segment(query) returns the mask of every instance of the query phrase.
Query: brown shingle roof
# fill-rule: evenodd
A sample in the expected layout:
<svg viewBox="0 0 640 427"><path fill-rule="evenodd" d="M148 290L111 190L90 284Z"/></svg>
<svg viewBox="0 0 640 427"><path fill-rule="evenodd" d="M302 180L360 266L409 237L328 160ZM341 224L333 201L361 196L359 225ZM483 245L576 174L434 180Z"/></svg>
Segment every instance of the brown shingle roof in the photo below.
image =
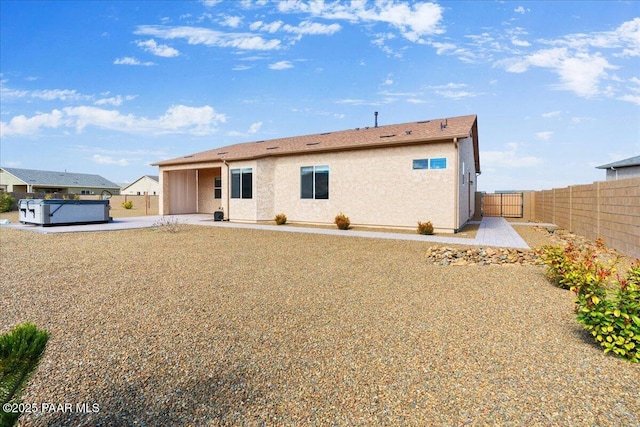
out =
<svg viewBox="0 0 640 427"><path fill-rule="evenodd" d="M451 141L455 138L461 139L473 134L476 160L476 172L480 172L478 153L477 120L476 115L463 116L398 124L347 130L235 144L164 161L152 164L159 166L166 166L205 162L255 159L265 157L320 152L360 149L378 147L387 147L397 145L407 145L425 142Z"/></svg>

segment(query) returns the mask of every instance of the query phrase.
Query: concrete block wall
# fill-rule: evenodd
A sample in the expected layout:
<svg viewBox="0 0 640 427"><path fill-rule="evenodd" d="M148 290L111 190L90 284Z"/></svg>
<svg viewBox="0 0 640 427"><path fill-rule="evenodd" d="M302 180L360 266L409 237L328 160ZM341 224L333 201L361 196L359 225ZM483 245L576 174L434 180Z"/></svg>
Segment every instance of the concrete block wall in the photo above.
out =
<svg viewBox="0 0 640 427"><path fill-rule="evenodd" d="M640 258L640 177L614 181L598 182L587 185L579 185L562 188L534 192L530 200L534 212L534 219L538 221L552 223L590 239L603 238L608 246L616 249L629 256Z"/></svg>

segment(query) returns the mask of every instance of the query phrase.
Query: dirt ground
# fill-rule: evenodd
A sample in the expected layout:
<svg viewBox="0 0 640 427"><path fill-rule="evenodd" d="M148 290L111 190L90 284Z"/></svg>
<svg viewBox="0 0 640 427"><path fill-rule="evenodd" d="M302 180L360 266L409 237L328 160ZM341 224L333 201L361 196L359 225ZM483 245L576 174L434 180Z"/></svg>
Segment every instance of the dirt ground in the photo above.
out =
<svg viewBox="0 0 640 427"><path fill-rule="evenodd" d="M30 320L52 334L44 357L22 400L42 409L45 404L84 403L98 411L59 410L22 415L22 426L101 425L154 425L339 426L372 425L399 426L518 425L611 426L640 425L640 367L603 353L574 320L572 294L548 283L541 266L434 266L424 261L428 243L183 225L176 234L148 229L68 234L42 234L0 228L0 332L7 332L17 324ZM543 243L548 238L529 227L517 227L527 242Z"/></svg>

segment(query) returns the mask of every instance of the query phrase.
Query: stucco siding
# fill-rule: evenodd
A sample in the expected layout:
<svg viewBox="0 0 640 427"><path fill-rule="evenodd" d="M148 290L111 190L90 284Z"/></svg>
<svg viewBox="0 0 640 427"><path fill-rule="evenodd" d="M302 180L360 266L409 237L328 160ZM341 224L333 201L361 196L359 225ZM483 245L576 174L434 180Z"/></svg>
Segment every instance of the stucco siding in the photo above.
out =
<svg viewBox="0 0 640 427"><path fill-rule="evenodd" d="M237 169L252 168L252 199L240 198L229 198L229 202L228 215L231 220L244 221L254 221L258 220L257 214L258 200L257 183L261 178L257 166L258 161L242 161L238 162L229 162L229 170ZM231 176L227 176L228 181Z"/></svg>
<svg viewBox="0 0 640 427"><path fill-rule="evenodd" d="M145 193L149 195L159 195L159 182L147 176L144 176L121 191L121 194L132 195L144 195Z"/></svg>
<svg viewBox="0 0 640 427"><path fill-rule="evenodd" d="M640 166L630 166L626 167L622 167L614 169L606 169L606 180L609 181L629 178L636 177L640 176Z"/></svg>
<svg viewBox="0 0 640 427"><path fill-rule="evenodd" d="M197 194L198 202L197 207L198 213L213 213L218 207L214 198L214 177L220 173L218 168L212 168L210 169L199 169L197 172Z"/></svg>
<svg viewBox="0 0 640 427"><path fill-rule="evenodd" d="M22 181L13 175L5 171L0 169L0 186L6 187L6 191L10 192L17 191L27 191L27 185Z"/></svg>
<svg viewBox="0 0 640 427"><path fill-rule="evenodd" d="M339 152L299 156L288 156L275 159L274 181L274 211L263 210L264 219L272 219L275 213L284 212L291 222L305 222L332 223L336 215L341 212L348 216L353 224L402 227L415 227L418 221L431 221L437 229L452 231L455 227L454 207L456 194L453 182L455 175L455 150L452 143L433 143L424 145ZM301 199L301 187L300 168L304 166L329 165L329 200ZM413 169L413 159L447 158L447 169Z"/></svg>
<svg viewBox="0 0 640 427"><path fill-rule="evenodd" d="M457 179L458 191L458 221L457 228L461 228L466 222L472 218L475 212L475 194L477 186L476 180L473 145L472 138L466 138L458 141L458 175Z"/></svg>

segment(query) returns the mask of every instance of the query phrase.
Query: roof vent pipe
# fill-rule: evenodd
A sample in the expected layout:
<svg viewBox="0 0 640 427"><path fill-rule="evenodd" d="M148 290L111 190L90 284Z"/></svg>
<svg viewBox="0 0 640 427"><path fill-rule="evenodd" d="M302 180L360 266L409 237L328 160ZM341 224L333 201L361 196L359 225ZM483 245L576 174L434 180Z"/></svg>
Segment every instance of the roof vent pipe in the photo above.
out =
<svg viewBox="0 0 640 427"><path fill-rule="evenodd" d="M377 129L378 125L378 112L377 111L375 112L374 113L375 120L374 127L376 127Z"/></svg>

